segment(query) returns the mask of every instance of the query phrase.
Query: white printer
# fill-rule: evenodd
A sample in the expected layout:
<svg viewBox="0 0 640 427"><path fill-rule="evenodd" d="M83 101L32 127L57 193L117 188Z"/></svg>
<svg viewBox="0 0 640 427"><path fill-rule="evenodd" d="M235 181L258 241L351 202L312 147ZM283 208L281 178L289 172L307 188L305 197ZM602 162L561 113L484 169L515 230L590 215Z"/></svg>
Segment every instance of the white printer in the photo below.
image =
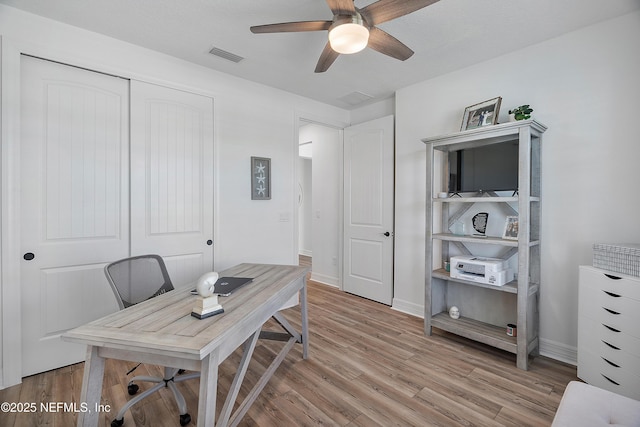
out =
<svg viewBox="0 0 640 427"><path fill-rule="evenodd" d="M507 261L502 259L494 258L470 256L452 256L450 262L450 277L458 279L471 281L496 286L502 286L513 280L513 274L508 267Z"/></svg>

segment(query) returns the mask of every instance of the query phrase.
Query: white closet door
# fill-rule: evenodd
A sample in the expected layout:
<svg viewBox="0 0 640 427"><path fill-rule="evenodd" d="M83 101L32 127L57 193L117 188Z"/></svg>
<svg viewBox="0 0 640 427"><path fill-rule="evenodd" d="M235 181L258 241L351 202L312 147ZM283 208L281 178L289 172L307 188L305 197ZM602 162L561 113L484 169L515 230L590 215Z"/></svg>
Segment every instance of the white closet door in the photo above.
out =
<svg viewBox="0 0 640 427"><path fill-rule="evenodd" d="M213 269L213 98L137 81L131 81L131 201L132 211L131 254L156 253L164 257L174 285L179 286L195 281L200 275Z"/></svg>
<svg viewBox="0 0 640 427"><path fill-rule="evenodd" d="M103 272L104 263L127 256L129 252L128 100L128 81L119 78L29 57L23 57L21 88L21 174L22 306L22 344L23 376L55 368L83 360L86 352L85 346L63 342L58 336L65 331L117 310L115 299Z"/></svg>

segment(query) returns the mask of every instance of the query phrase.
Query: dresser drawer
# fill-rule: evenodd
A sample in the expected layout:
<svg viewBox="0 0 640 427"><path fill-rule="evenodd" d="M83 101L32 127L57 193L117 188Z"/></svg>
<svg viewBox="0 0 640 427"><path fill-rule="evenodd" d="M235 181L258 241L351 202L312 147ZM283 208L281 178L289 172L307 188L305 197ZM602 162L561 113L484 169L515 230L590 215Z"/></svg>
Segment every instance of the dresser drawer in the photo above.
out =
<svg viewBox="0 0 640 427"><path fill-rule="evenodd" d="M640 378L637 370L631 371L618 367L613 366L607 362L600 356L583 349L578 351L578 377L590 384L640 401Z"/></svg>
<svg viewBox="0 0 640 427"><path fill-rule="evenodd" d="M623 296L633 300L640 301L640 278L636 277L622 275L618 273L613 273L587 266L579 266L579 278L580 288L586 287L589 288L594 287L613 294Z"/></svg>
<svg viewBox="0 0 640 427"><path fill-rule="evenodd" d="M581 287L579 299L579 316L590 318L599 323L604 324L633 336L640 338L640 302L623 296L618 296L594 287Z"/></svg>
<svg viewBox="0 0 640 427"><path fill-rule="evenodd" d="M613 363L640 375L640 339L628 335L622 332L615 332L597 323L591 319L581 317L579 320L580 326L578 334L578 355L583 350L596 354Z"/></svg>

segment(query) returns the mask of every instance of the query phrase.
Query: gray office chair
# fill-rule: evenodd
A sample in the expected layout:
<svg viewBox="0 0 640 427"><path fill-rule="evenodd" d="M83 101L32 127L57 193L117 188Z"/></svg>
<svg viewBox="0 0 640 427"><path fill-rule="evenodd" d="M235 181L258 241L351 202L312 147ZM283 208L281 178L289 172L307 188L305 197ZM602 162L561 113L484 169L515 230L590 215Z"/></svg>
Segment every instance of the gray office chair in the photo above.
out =
<svg viewBox="0 0 640 427"><path fill-rule="evenodd" d="M170 291L174 289L162 258L157 255L143 255L124 259L114 262L105 266L105 274L113 290L120 308L124 309L130 306ZM134 381L145 381L157 384L129 401L121 408L116 417L111 423L111 427L121 427L124 422L124 414L134 405L163 387L168 387L173 392L180 414L180 425L185 426L191 422L191 417L187 412L185 399L177 388L175 383L200 377L200 373L192 373L181 375L183 371L178 369L165 367L164 372L164 378L145 376L136 376L128 383L128 394L134 396L140 388ZM128 376L137 366L127 373Z"/></svg>

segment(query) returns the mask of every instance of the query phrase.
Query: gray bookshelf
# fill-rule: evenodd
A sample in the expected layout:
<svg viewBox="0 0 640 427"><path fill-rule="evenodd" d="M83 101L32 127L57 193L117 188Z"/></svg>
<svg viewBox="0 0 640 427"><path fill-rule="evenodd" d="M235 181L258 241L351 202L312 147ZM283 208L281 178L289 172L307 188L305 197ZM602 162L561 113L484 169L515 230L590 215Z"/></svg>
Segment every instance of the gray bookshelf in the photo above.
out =
<svg viewBox="0 0 640 427"><path fill-rule="evenodd" d="M539 341L538 337L539 323L538 307L540 284L540 178L540 156L542 135L548 128L534 119L490 126L421 140L426 144L426 163L429 170L426 179L425 313L424 320L425 334L431 335L433 327L517 354L517 368L528 370L529 356L538 355ZM490 192L472 194L466 193L456 197L439 198L438 194L449 189L448 156L451 151L488 145L518 142L518 194L501 194ZM443 266L454 254L487 256L486 251L494 252L493 257L508 260L517 272L513 280L503 286L495 286L452 278ZM488 221L503 222L506 216L518 216L519 228L517 240L503 239L501 231L481 238L470 235L458 235L450 232L452 225L488 203L495 211ZM447 312L451 306L458 306L462 316L458 319L451 318ZM508 336L505 331L508 323L517 324L517 337Z"/></svg>

